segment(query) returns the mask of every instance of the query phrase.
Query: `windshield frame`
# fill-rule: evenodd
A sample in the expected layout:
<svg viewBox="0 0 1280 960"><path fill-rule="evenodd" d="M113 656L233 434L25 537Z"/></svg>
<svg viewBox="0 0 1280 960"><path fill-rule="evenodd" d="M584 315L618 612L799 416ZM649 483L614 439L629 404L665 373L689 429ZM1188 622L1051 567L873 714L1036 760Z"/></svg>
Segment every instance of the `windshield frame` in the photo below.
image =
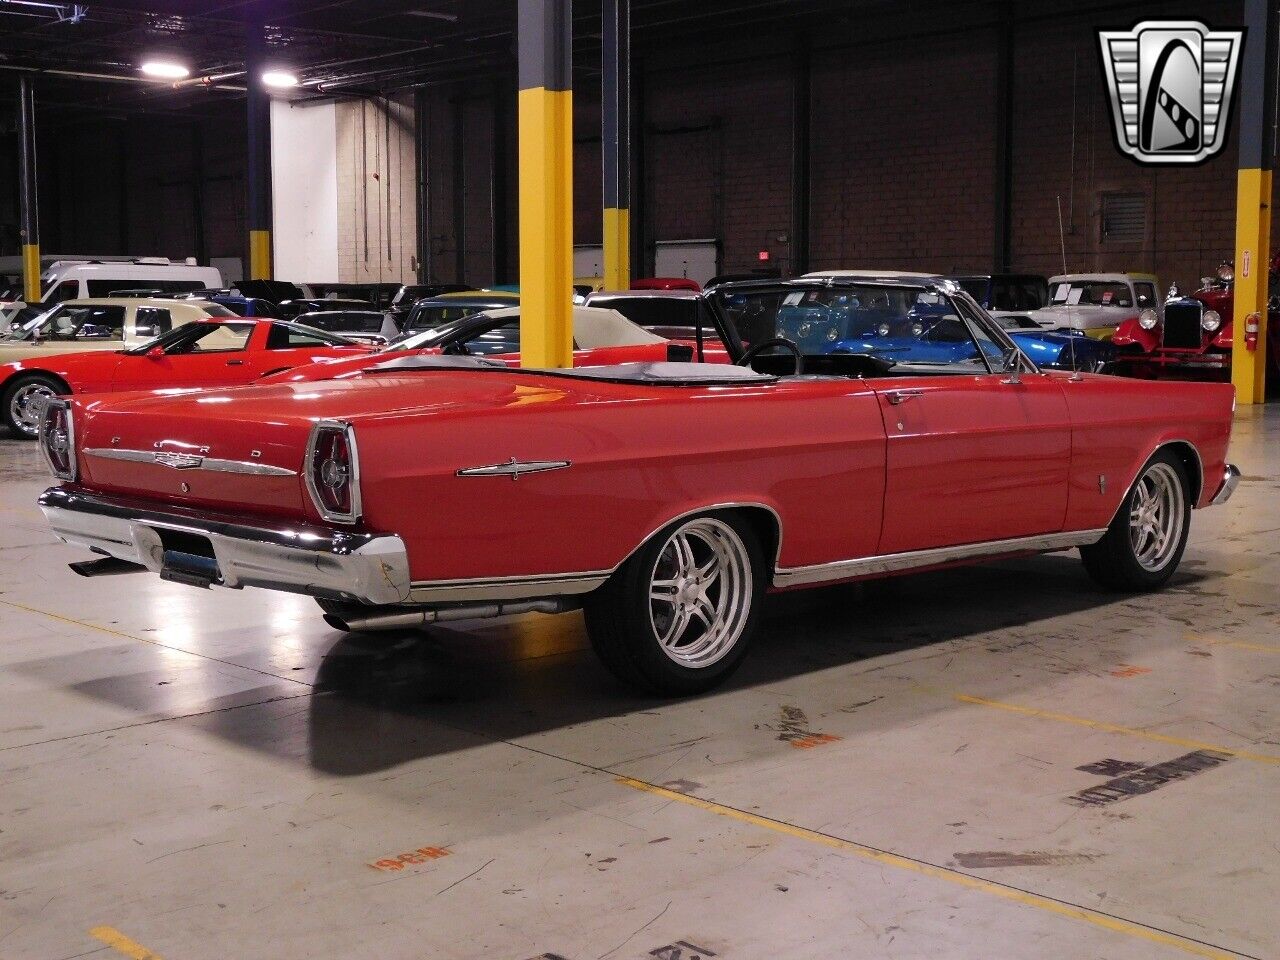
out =
<svg viewBox="0 0 1280 960"><path fill-rule="evenodd" d="M966 324L975 323L983 333L1003 349L1007 358L1011 351L1019 358L1019 371L1028 374L1038 373L1039 369L1034 362L974 298L954 281L942 278L922 281L914 278L870 278L847 277L800 278L788 281L768 280L737 281L720 285L704 294L718 322L732 361L736 363L745 351L723 301L734 293L769 294L813 290L836 290L870 286L938 294L949 301ZM904 373L924 374L932 370L945 371L950 365L944 364L900 363ZM970 336L979 352L979 358L992 374L1005 372L995 368L970 331Z"/></svg>

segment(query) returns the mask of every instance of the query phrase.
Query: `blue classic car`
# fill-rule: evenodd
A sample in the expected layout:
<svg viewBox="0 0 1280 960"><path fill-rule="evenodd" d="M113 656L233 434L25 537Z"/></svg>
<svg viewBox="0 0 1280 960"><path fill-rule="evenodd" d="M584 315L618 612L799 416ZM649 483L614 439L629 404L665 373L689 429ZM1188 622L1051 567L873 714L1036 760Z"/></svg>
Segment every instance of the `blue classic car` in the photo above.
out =
<svg viewBox="0 0 1280 960"><path fill-rule="evenodd" d="M795 341L805 353L849 353L870 354L900 363L949 364L976 356L977 348L965 325L936 294L906 289L880 288L871 302L863 302L856 293L815 291L790 294L777 310L778 333ZM997 318L1021 350L1039 367L1098 371L1104 369L1115 353L1110 345L1076 332L1050 332L1023 317L1007 316Z"/></svg>

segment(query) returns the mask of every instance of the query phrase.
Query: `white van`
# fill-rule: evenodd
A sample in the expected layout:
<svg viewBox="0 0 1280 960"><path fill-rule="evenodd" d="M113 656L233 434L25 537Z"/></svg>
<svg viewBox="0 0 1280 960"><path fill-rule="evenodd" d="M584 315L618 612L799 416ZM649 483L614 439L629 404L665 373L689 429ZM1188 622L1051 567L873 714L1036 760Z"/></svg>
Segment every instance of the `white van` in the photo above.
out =
<svg viewBox="0 0 1280 960"><path fill-rule="evenodd" d="M174 262L166 258L137 258L128 261L58 261L50 265L41 276L41 303L53 304L72 299L99 298L109 296L118 291L145 289L168 293L220 288L224 284L217 268L196 266L192 263Z"/></svg>

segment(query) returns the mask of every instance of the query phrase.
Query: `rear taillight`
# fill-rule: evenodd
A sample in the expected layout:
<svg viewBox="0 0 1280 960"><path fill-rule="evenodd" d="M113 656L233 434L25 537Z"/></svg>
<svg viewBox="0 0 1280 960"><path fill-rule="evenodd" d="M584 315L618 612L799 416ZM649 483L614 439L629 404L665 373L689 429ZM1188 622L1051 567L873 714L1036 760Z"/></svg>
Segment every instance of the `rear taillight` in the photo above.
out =
<svg viewBox="0 0 1280 960"><path fill-rule="evenodd" d="M76 480L77 468L73 419L69 401L56 397L46 398L39 422L39 445L51 472L59 479L71 481Z"/></svg>
<svg viewBox="0 0 1280 960"><path fill-rule="evenodd" d="M340 421L321 421L313 428L309 441L305 461L307 485L312 499L323 518L330 521L353 523L359 519L361 512L358 457L353 426Z"/></svg>

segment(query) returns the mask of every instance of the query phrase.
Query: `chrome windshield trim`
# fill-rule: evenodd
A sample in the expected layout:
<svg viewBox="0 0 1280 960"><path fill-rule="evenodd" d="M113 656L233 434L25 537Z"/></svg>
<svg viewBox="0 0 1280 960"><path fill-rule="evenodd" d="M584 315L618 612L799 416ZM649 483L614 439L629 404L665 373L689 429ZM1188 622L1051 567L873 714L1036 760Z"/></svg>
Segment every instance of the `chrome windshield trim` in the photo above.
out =
<svg viewBox="0 0 1280 960"><path fill-rule="evenodd" d="M122 448L83 448L84 455L105 459L133 462L151 463L181 470L194 470L263 476L297 476L298 471L291 469L258 462L223 459L194 454L177 453L169 451L142 450Z"/></svg>
<svg viewBox="0 0 1280 960"><path fill-rule="evenodd" d="M773 582L775 587L782 588L816 584L950 563L965 560L1029 552L1042 552L1094 544L1106 534L1106 527L974 543L845 560L799 567L776 569Z"/></svg>

